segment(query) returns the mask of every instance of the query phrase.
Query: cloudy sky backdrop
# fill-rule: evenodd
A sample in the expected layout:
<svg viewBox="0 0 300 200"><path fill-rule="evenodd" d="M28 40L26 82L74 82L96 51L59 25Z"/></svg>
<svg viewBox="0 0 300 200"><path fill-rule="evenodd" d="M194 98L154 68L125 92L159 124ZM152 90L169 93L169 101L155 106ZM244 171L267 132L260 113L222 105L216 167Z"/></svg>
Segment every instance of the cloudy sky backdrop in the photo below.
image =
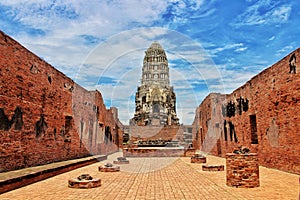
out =
<svg viewBox="0 0 300 200"><path fill-rule="evenodd" d="M277 0L188 0L184 1L172 0L163 1L159 0L120 0L116 1L92 0L0 0L0 29L15 39L27 48L87 89L92 90L98 89L102 94L107 107L113 106L118 107L120 120L126 125L133 116L135 107L134 102L136 88L140 84L142 63L145 51L153 41L158 41L166 51L169 62L171 81L177 96L177 112L181 122L185 124L191 124L193 120L195 109L210 92L230 93L262 70L275 63L300 46L300 5L298 0L275 1Z"/></svg>

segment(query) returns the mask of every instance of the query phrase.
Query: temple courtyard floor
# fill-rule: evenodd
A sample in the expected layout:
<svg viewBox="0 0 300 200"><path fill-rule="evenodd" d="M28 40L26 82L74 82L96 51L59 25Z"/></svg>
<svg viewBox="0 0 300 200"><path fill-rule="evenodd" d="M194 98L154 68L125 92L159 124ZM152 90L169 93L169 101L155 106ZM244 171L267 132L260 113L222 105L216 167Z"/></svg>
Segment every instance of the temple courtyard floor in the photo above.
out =
<svg viewBox="0 0 300 200"><path fill-rule="evenodd" d="M118 157L123 155L119 152L108 156L107 160L102 161L58 175L30 185L4 193L0 195L0 200L23 200L28 199L32 200L36 199L41 200L49 199L53 200L78 199L82 200L97 199L117 200L130 199L145 199L149 200L174 199L192 199L196 200L205 199L260 199L279 200L288 199L295 200L299 199L299 175L283 172L278 170L260 167L260 187L254 188L234 188L226 185L226 170L214 172L202 171L202 164L196 164L190 163L190 157L183 157L177 158L173 157L129 158L130 164L120 164L121 172L99 172L97 167L108 162L112 163ZM68 180L77 177L82 174L89 174L94 178L101 178L101 186L89 189L76 189L68 187ZM208 155L206 164L211 165L225 165L226 159Z"/></svg>

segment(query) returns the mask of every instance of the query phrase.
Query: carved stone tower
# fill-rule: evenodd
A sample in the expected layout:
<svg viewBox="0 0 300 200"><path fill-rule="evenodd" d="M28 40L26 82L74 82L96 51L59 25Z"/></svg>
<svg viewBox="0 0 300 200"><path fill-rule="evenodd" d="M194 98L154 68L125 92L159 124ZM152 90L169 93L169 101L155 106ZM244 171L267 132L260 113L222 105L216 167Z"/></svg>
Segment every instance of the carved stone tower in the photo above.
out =
<svg viewBox="0 0 300 200"><path fill-rule="evenodd" d="M132 125L137 125L141 126L146 125L170 125L179 124L179 120L176 114L176 97L172 86L170 86L169 75L168 61L164 50L161 45L157 42L153 42L150 47L146 50L143 63L142 74L142 80L141 85L137 89L135 101L136 105L135 114L129 123Z"/></svg>

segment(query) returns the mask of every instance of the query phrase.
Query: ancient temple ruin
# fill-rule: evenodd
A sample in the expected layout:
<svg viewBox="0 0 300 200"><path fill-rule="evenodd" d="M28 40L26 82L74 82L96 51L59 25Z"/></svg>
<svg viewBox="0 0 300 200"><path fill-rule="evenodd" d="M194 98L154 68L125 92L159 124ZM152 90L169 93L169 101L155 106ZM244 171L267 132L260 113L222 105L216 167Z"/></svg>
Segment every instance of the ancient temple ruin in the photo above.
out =
<svg viewBox="0 0 300 200"><path fill-rule="evenodd" d="M157 42L153 42L150 47L146 50L143 63L142 74L142 80L141 85L137 89L135 101L136 105L135 113L133 117L130 122L131 125L137 125L141 126L146 125L179 125L179 120L176 113L176 96L173 90L173 86L170 86L169 73L168 60L165 52L161 45Z"/></svg>
<svg viewBox="0 0 300 200"><path fill-rule="evenodd" d="M118 118L118 113L117 108L112 107L107 109L101 94L99 91L88 91L34 54L6 34L0 31L0 142L0 172L13 170L42 165L54 162L62 161L94 155L103 155L110 154L117 151L122 147L122 125Z"/></svg>
<svg viewBox="0 0 300 200"><path fill-rule="evenodd" d="M242 146L249 148L250 152L257 153L259 165L299 174L300 172L300 139L299 135L300 125L300 74L296 72L296 68L300 59L300 47L282 59L253 77L243 85L229 94L211 93L203 100L196 110L196 113L193 124L193 146L196 150L200 150L217 156L226 157L228 152L233 152L237 147ZM254 185L257 184L254 176ZM247 180L248 184L252 181Z"/></svg>

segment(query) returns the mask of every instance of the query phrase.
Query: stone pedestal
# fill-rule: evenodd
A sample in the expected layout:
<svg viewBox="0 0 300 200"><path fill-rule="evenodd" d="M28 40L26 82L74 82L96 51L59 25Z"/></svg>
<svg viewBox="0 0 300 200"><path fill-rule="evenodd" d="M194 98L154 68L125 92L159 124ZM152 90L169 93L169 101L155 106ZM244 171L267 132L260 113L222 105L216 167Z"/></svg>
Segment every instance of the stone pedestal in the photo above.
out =
<svg viewBox="0 0 300 200"><path fill-rule="evenodd" d="M224 165L203 165L202 168L203 171L224 171Z"/></svg>
<svg viewBox="0 0 300 200"><path fill-rule="evenodd" d="M184 154L185 157L192 157L195 153L196 150L194 149L185 149Z"/></svg>
<svg viewBox="0 0 300 200"><path fill-rule="evenodd" d="M129 160L126 159L126 157L118 157L116 161L113 161L113 164L129 164Z"/></svg>
<svg viewBox="0 0 300 200"><path fill-rule="evenodd" d="M120 167L118 166L106 167L108 166L99 166L98 169L100 172L116 172L120 171Z"/></svg>
<svg viewBox="0 0 300 200"><path fill-rule="evenodd" d="M113 161L113 164L129 164L129 160L121 160L123 161L118 160L117 161Z"/></svg>
<svg viewBox="0 0 300 200"><path fill-rule="evenodd" d="M97 187L101 186L101 180L100 178L96 178L96 179L91 177L91 176L87 174L83 174L77 178L68 180L68 187L73 188L84 189Z"/></svg>
<svg viewBox="0 0 300 200"><path fill-rule="evenodd" d="M258 157L257 153L242 154L228 153L226 155L226 184L229 186L241 188L248 188L259 187L259 172Z"/></svg>
<svg viewBox="0 0 300 200"><path fill-rule="evenodd" d="M191 159L191 163L206 163L206 157L200 154L196 154L192 156Z"/></svg>

